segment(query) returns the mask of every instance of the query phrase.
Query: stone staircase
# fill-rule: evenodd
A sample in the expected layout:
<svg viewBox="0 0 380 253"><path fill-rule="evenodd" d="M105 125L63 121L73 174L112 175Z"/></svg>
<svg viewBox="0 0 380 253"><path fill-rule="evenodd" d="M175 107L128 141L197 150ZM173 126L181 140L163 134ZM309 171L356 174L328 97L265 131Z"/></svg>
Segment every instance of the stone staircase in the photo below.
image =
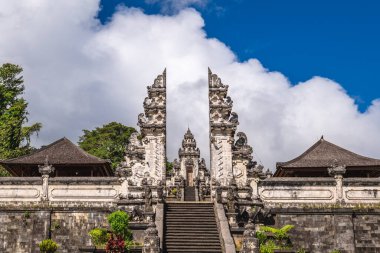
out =
<svg viewBox="0 0 380 253"><path fill-rule="evenodd" d="M184 200L187 201L195 201L195 187L187 186L186 188L185 186L184 193Z"/></svg>
<svg viewBox="0 0 380 253"><path fill-rule="evenodd" d="M192 202L182 202L180 203L169 203L166 205L165 216L165 225L164 252L168 253L181 252L203 253L210 252L210 253L215 252L221 253L222 251L216 220L212 203Z"/></svg>

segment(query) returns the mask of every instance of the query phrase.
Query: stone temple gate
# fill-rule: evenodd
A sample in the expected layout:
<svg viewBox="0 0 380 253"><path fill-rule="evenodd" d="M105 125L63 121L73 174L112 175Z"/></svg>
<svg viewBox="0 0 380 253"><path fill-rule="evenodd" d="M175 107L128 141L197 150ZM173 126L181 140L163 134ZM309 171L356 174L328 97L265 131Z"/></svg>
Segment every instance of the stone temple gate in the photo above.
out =
<svg viewBox="0 0 380 253"><path fill-rule="evenodd" d="M147 87L148 96L144 99L144 113L139 114L138 119L139 133L132 134L129 145L127 146L125 160L117 170L117 172L127 175L128 186L141 186L145 184L154 186L161 185L178 189L177 194L180 199L184 199L184 188L190 187L194 188L194 201L216 196L211 186L219 186L226 187L232 183L244 188L249 185L252 173L248 173L255 167L262 169L252 158L252 147L248 145L247 136L242 132L237 132L239 122L237 113L232 111L234 103L228 93L228 85L223 84L220 78L209 69L208 79L209 95L210 151L210 170L207 170L205 161L200 155L200 151L189 128L186 132L178 153L179 159L175 159L173 163L173 171L167 173L166 166L166 70L155 79L152 85Z"/></svg>

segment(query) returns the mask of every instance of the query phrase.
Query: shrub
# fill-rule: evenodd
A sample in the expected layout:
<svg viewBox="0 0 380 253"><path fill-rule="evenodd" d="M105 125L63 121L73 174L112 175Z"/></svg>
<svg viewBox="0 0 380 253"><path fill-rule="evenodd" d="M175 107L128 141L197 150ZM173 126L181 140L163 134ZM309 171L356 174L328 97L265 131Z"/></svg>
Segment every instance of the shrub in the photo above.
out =
<svg viewBox="0 0 380 253"><path fill-rule="evenodd" d="M107 230L102 228L94 228L89 232L90 238L91 236L91 240L93 244L93 245L98 246L96 247L102 246L106 244L110 236L109 235L107 232Z"/></svg>
<svg viewBox="0 0 380 253"><path fill-rule="evenodd" d="M108 221L110 225L112 231L116 236L120 236L122 239L127 240L125 239L130 239L131 234L129 230L128 231L128 226L130 217L129 216L126 212L120 210L112 213L108 216Z"/></svg>
<svg viewBox="0 0 380 253"><path fill-rule="evenodd" d="M45 239L39 244L40 252L43 253L55 253L58 248L58 247L57 243L50 239Z"/></svg>

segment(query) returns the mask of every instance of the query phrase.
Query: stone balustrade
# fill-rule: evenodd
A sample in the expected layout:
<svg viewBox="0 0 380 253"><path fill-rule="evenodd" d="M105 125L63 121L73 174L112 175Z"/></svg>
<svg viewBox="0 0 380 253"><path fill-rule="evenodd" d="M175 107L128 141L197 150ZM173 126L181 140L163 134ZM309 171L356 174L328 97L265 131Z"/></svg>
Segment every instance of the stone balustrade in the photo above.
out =
<svg viewBox="0 0 380 253"><path fill-rule="evenodd" d="M298 177L284 178L269 178L264 180L260 180L257 185L258 189L257 190L259 198L266 204L287 204L291 205L304 204L344 204L348 205L367 204L380 204L380 196L378 193L380 190L380 178L332 178L328 177L324 178L302 178Z"/></svg>

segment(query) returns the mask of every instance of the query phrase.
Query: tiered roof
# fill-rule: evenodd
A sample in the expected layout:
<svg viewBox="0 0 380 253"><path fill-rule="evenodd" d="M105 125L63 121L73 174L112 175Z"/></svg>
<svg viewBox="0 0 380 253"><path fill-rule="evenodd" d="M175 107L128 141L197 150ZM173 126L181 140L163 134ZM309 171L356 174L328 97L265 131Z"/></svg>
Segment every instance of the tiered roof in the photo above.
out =
<svg viewBox="0 0 380 253"><path fill-rule="evenodd" d="M110 161L99 158L86 152L66 138L62 138L30 154L15 158L0 161L0 165L2 165L13 175L18 176L22 176L22 169L24 168L28 170L33 169L38 173L38 165L43 165L46 159L47 159L49 163L55 167L65 167L65 170L70 170L70 167L95 167L100 169L102 174L107 175L111 175L113 174Z"/></svg>
<svg viewBox="0 0 380 253"><path fill-rule="evenodd" d="M318 141L301 155L287 162L278 162L276 166L278 168L273 176L281 176L300 173L306 173L319 170L324 173L327 173L327 169L333 165L334 161L346 166L348 170L367 171L372 173L375 172L380 173L380 160L359 155L327 141L322 137Z"/></svg>

